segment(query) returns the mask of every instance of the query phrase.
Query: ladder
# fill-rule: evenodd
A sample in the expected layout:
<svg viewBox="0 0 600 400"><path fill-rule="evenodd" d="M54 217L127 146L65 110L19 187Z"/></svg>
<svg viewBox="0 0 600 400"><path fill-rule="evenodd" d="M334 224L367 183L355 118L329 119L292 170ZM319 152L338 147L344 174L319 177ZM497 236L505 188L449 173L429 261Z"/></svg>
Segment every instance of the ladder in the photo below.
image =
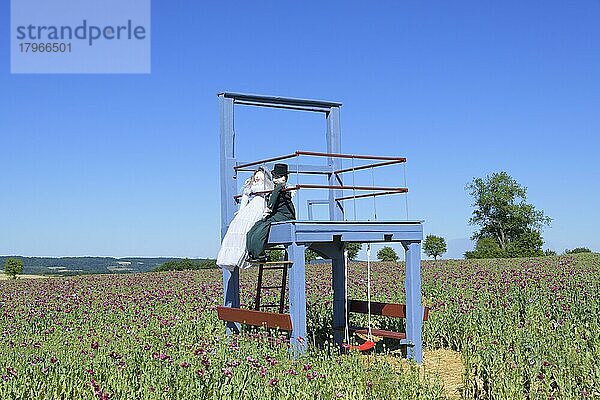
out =
<svg viewBox="0 0 600 400"><path fill-rule="evenodd" d="M287 253L285 257L286 260L282 261L263 262L259 263L258 278L254 310L259 311L267 309L277 308L279 314L283 314L285 302L285 295L287 279L287 269L293 262L287 260ZM277 285L271 286L272 285L263 286L264 271L268 271L271 270L281 270L281 285ZM267 290L270 289L280 289L280 297L278 303L270 304L261 304L261 295L263 290Z"/></svg>

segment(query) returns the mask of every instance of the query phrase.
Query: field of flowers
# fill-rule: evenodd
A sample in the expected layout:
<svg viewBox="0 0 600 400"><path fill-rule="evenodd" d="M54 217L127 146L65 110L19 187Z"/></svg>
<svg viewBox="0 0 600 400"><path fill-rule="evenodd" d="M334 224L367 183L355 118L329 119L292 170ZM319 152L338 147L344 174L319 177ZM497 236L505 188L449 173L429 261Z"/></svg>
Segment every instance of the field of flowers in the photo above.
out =
<svg viewBox="0 0 600 400"><path fill-rule="evenodd" d="M314 345L309 354L296 360L289 358L285 336L250 331L236 340L227 340L213 308L221 302L221 278L218 270L68 277L0 282L0 399L330 399L443 399L446 395L439 380L424 374L414 364L399 369L397 357L384 354L395 347L393 341L379 343L377 355L341 355L331 344L331 276L328 265L310 265L307 272L309 328ZM423 298L431 308L430 319L425 323L424 336L427 348L450 348L461 352L465 368L462 397L469 399L567 399L600 398L600 254L586 254L532 259L502 260L465 260L423 262ZM374 300L403 302L403 265L379 263L374 269ZM367 268L361 263L352 264L350 284L353 298L365 298ZM242 302L251 304L257 271L245 271L242 277ZM377 326L402 330L403 320L378 320Z"/></svg>

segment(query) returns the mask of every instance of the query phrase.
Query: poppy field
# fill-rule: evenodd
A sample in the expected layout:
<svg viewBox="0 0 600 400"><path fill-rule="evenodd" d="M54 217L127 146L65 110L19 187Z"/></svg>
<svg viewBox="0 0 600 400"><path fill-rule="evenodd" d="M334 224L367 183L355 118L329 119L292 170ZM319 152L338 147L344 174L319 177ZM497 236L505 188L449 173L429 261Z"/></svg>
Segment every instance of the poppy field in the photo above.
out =
<svg viewBox="0 0 600 400"><path fill-rule="evenodd" d="M289 356L286 334L253 330L228 340L214 310L222 298L220 270L178 271L121 275L97 275L0 281L0 398L5 399L331 399L445 399L448 395L439 379L411 363L401 362L394 341L380 341L374 355L342 354L331 343L331 273L327 263L307 266L308 325L312 347L308 354L295 360ZM465 369L460 396L467 399L567 399L600 398L600 295L600 254L585 254L527 259L423 261L423 302L432 308L424 327L425 357L428 349L446 348L460 351ZM376 263L373 269L373 300L403 302L403 263ZM366 298L366 265L354 262L350 269L350 291L353 298ZM252 304L257 271L242 271L242 303ZM374 322L380 328L403 330L403 320L379 319Z"/></svg>

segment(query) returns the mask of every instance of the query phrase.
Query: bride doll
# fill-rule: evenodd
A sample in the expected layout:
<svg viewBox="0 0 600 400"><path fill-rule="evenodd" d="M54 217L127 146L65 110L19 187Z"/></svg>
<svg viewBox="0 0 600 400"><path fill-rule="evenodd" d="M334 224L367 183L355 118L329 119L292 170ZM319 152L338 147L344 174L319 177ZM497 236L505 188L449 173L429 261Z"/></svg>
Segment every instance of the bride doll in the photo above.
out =
<svg viewBox="0 0 600 400"><path fill-rule="evenodd" d="M259 192L272 191L274 187L271 173L265 168L259 167L250 178L245 181L242 191L242 195L239 208L230 224L222 242L217 258L217 265L222 268L234 270L236 266L242 267L246 258L246 240L247 232L252 228L255 223L261 219L266 208L266 198L269 194Z"/></svg>

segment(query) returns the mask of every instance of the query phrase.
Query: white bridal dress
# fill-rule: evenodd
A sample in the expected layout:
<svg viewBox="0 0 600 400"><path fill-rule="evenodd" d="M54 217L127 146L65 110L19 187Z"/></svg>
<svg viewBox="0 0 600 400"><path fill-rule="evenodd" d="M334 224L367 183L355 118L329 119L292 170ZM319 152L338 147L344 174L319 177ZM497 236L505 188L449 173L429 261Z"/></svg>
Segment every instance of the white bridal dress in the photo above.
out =
<svg viewBox="0 0 600 400"><path fill-rule="evenodd" d="M222 242L217 258L217 266L230 270L234 270L236 266L241 267L245 267L250 265L244 265L247 254L246 247L246 235L253 225L263 217L263 213L266 207L266 198L268 194L256 193L271 190L273 190L273 184L268 178L263 182L259 181L252 184L247 181L243 189L242 196L239 209L229 226L226 234Z"/></svg>

